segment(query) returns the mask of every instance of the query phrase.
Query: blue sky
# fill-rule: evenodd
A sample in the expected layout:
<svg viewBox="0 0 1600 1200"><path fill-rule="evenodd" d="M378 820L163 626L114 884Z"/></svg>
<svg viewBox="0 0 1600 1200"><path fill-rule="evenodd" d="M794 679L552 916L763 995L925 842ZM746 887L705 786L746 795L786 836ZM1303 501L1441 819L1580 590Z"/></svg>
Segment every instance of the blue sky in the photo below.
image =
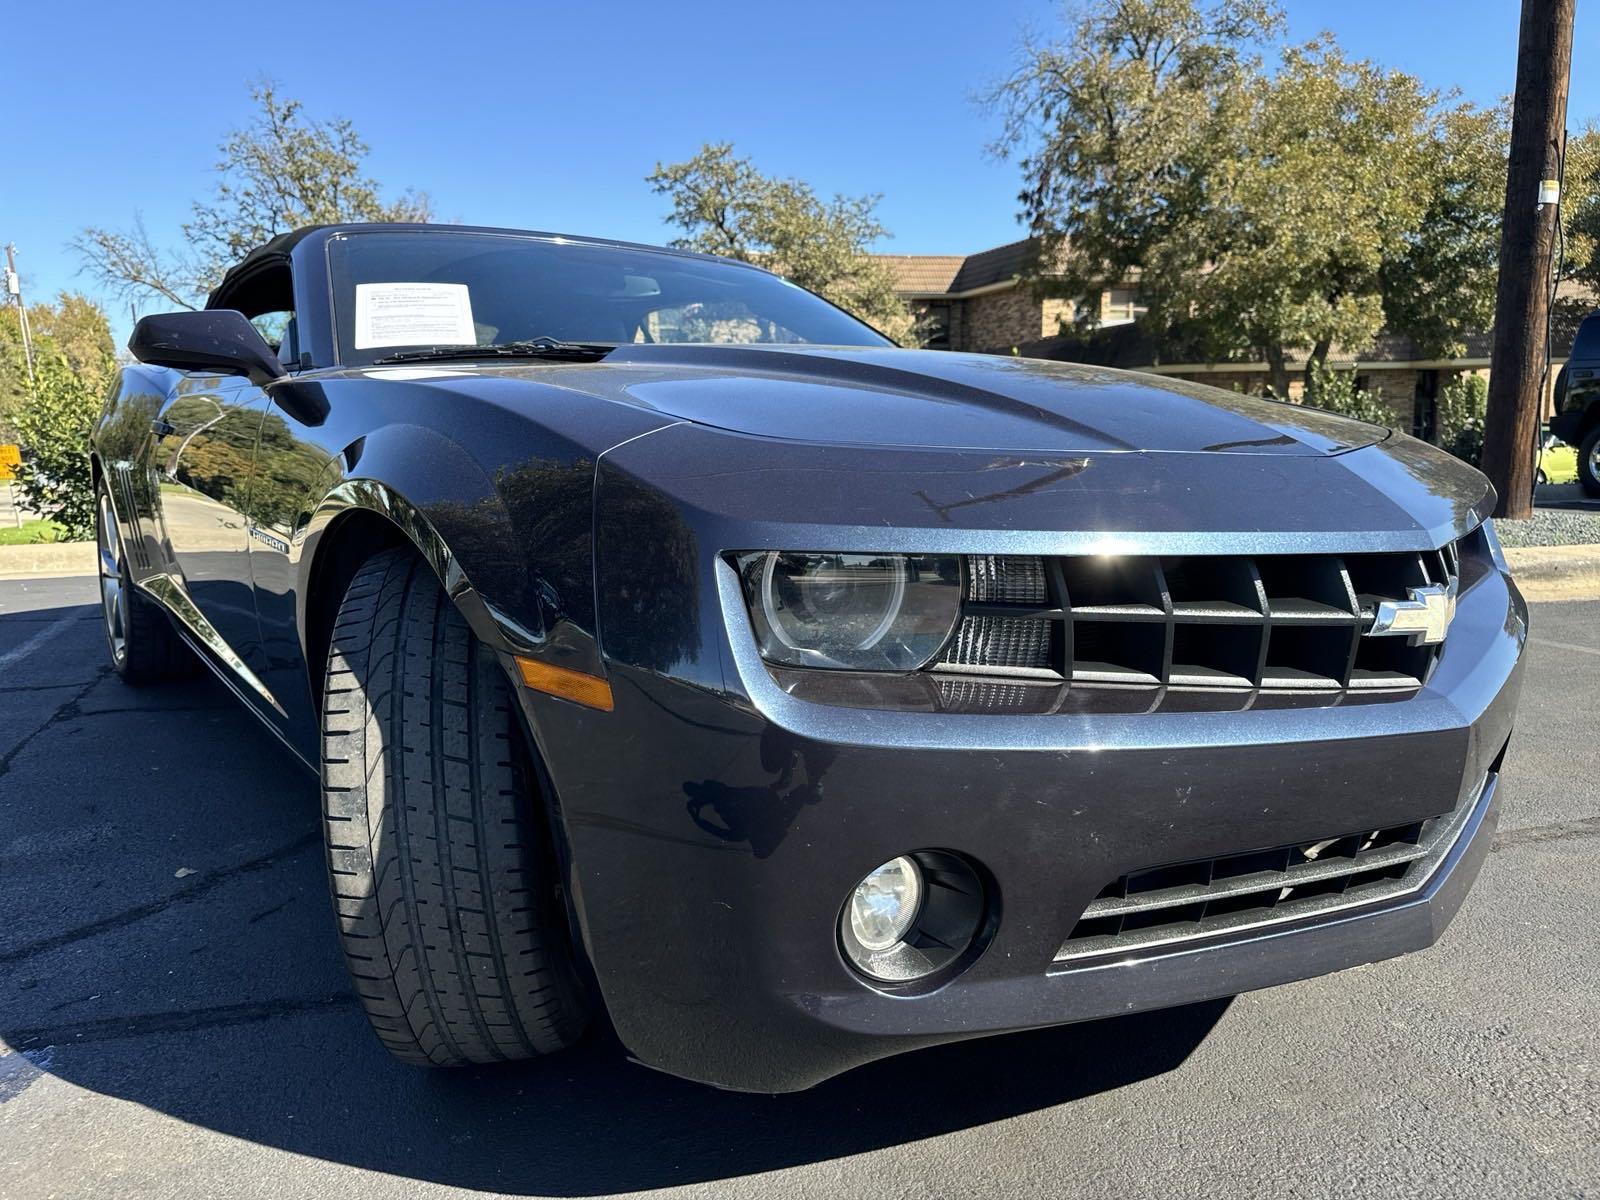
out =
<svg viewBox="0 0 1600 1200"><path fill-rule="evenodd" d="M267 72L317 116L349 116L372 146L369 170L392 191L411 185L431 193L440 218L662 242L665 205L642 181L657 161L686 158L705 140L730 140L768 172L802 177L824 192L882 192L881 216L896 236L881 248L906 253L970 252L1017 237L1017 168L984 153L997 123L972 97L1007 71L1025 28L1050 29L1059 7L1045 0L813 0L807 5L750 3L455 3L448 5L283 0L267 5L71 1L9 5L0 35L8 102L0 133L0 243L14 240L30 301L66 288L91 289L67 243L86 224L126 226L138 211L157 239L175 239L191 199L209 193L216 144L227 129L248 119L247 80ZM1517 0L1290 0L1290 33L1301 40L1329 28L1346 47L1483 102L1510 91L1514 79ZM1571 111L1573 125L1600 113L1600 16L1588 2L1579 6ZM126 310L112 311L120 338L128 326Z"/></svg>

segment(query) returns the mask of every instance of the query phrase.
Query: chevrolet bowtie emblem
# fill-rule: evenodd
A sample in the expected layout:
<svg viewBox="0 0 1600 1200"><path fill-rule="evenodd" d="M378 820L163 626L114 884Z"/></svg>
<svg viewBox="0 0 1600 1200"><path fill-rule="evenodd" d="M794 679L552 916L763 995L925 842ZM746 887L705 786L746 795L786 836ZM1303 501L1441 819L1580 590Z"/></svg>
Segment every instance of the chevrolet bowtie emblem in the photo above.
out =
<svg viewBox="0 0 1600 1200"><path fill-rule="evenodd" d="M1455 613L1457 582L1453 577L1447 584L1408 588L1409 600L1384 600L1379 603L1367 636L1408 636L1411 645L1436 645L1443 641Z"/></svg>

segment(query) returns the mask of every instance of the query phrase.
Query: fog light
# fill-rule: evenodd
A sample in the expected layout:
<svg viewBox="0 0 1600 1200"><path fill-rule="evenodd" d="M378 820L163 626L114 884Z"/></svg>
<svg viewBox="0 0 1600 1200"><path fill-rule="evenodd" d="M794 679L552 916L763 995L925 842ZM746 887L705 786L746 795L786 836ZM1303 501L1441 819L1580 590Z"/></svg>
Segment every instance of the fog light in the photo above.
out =
<svg viewBox="0 0 1600 1200"><path fill-rule="evenodd" d="M976 863L953 851L923 848L888 861L860 880L846 897L837 921L839 946L847 962L872 985L902 991L937 987L974 961L987 944L999 920L998 891L992 880Z"/></svg>
<svg viewBox="0 0 1600 1200"><path fill-rule="evenodd" d="M874 953L886 950L900 942L913 924L921 906L922 890L921 871L912 859L901 855L872 871L856 886L848 905L848 920L855 942L864 950Z"/></svg>

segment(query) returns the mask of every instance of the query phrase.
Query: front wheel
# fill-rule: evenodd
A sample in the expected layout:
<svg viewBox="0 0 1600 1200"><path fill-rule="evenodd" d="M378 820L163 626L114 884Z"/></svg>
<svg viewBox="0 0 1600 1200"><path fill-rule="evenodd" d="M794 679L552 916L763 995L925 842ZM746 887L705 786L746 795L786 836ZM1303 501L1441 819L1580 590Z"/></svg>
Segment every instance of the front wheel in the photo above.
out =
<svg viewBox="0 0 1600 1200"><path fill-rule="evenodd" d="M322 771L328 872L347 966L371 1024L389 1051L406 1062L452 1066L533 1057L567 1048L583 1033L587 1014L557 886L555 859L509 685L494 656L477 641L428 568L415 557L399 549L378 555L356 572L339 610L332 636L323 697Z"/></svg>
<svg viewBox="0 0 1600 1200"><path fill-rule="evenodd" d="M1600 425L1596 425L1582 440L1577 457L1577 469L1578 479L1586 494L1592 497L1600 497Z"/></svg>
<svg viewBox="0 0 1600 1200"><path fill-rule="evenodd" d="M166 613L132 584L122 536L106 483L99 482L96 493L96 540L99 586L104 630L113 667L123 680L131 684L153 683L184 676L196 665L192 653L179 637Z"/></svg>

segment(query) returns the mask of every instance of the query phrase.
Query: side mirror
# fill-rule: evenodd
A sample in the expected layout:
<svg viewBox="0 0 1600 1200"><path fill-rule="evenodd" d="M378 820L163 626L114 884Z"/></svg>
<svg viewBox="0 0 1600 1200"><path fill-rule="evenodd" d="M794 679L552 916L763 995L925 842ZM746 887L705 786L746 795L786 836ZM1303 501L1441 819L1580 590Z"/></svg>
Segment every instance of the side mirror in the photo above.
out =
<svg viewBox="0 0 1600 1200"><path fill-rule="evenodd" d="M321 383L305 381L292 381L273 391L272 400L275 407L294 420L306 426L317 427L323 425L332 410Z"/></svg>
<svg viewBox="0 0 1600 1200"><path fill-rule="evenodd" d="M261 387L287 376L285 368L253 325L240 312L232 310L205 310L145 316L136 324L128 344L129 352L140 362L183 370L206 370L221 374L244 375Z"/></svg>

